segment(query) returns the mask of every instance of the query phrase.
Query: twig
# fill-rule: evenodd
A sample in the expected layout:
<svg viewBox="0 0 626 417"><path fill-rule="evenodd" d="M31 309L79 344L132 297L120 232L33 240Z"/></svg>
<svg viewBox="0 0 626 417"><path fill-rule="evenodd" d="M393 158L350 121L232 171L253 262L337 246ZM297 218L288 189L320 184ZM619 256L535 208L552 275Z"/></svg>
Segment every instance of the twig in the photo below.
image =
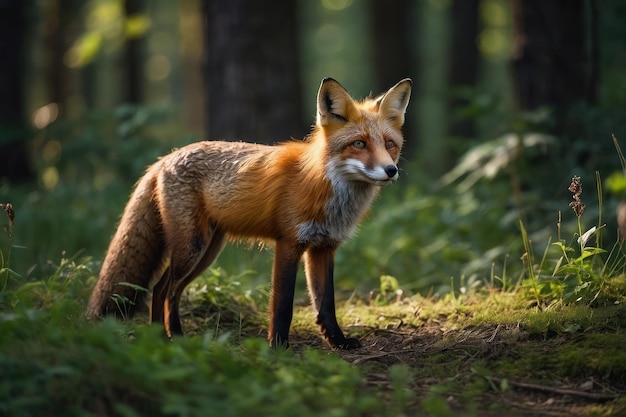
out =
<svg viewBox="0 0 626 417"><path fill-rule="evenodd" d="M353 365L359 365L367 361L387 356L402 354L415 353L417 350L412 349L410 350L399 350L395 351L383 352L375 354L363 355L358 355L359 357L349 362Z"/></svg>
<svg viewBox="0 0 626 417"><path fill-rule="evenodd" d="M613 400L619 397L621 395L613 394L593 393L569 389L552 387L548 386L527 383L517 382L507 380L508 384L515 387L532 390L545 392L554 394L574 396L587 399L604 401ZM493 377L489 378L494 382L501 383L503 379Z"/></svg>
<svg viewBox="0 0 626 417"><path fill-rule="evenodd" d="M494 331L492 335L487 341L489 343L493 342L494 341L496 336L498 332L502 326L501 324L498 324Z"/></svg>

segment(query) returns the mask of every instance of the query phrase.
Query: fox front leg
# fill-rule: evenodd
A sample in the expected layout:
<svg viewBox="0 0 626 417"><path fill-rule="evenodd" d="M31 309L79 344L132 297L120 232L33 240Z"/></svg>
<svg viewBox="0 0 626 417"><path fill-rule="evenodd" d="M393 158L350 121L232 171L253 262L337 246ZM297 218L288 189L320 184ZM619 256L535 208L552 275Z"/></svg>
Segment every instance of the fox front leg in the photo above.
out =
<svg viewBox="0 0 626 417"><path fill-rule="evenodd" d="M311 300L317 314L317 322L320 327L321 332L325 339L333 348L344 349L351 349L358 348L362 346L358 339L345 337L337 321L336 316L334 292L334 279L333 275L334 267L334 248L309 248L305 254L305 269Z"/></svg>
<svg viewBox="0 0 626 417"><path fill-rule="evenodd" d="M297 271L302 253L298 246L278 240L276 243L270 297L270 323L268 331L268 338L270 346L275 348L280 346L286 348L289 346L288 339L289 331L293 315L293 306Z"/></svg>

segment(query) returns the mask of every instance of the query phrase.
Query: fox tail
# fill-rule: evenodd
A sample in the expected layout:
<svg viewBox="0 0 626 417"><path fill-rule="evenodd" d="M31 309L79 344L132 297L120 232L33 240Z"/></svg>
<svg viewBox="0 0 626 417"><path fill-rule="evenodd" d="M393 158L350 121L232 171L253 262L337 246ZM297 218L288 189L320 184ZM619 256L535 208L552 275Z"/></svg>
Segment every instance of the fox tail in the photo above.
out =
<svg viewBox="0 0 626 417"><path fill-rule="evenodd" d="M98 280L92 292L85 315L89 319L96 319L107 314L113 314L122 318L127 318L144 305L149 292L152 279L160 279L165 269L163 258L164 248L162 229L158 207L154 199L156 179L147 176L139 182L122 216L119 227L110 244L101 269Z"/></svg>

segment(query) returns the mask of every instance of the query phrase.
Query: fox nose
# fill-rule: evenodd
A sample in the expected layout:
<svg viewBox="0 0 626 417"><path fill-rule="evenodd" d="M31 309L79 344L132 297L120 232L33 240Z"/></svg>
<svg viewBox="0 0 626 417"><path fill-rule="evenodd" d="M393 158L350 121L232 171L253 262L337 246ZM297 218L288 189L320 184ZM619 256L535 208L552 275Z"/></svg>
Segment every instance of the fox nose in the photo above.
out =
<svg viewBox="0 0 626 417"><path fill-rule="evenodd" d="M394 165L389 165L385 166L384 170L388 177L392 178L393 177L397 174L398 170L398 168Z"/></svg>

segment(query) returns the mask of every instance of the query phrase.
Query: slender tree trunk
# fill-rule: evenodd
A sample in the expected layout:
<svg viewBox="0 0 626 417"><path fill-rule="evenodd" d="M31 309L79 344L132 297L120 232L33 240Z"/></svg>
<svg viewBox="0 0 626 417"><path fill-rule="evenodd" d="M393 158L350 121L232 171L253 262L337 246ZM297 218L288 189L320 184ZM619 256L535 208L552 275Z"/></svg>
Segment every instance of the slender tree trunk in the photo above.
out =
<svg viewBox="0 0 626 417"><path fill-rule="evenodd" d="M420 139L418 152L413 160L417 163L420 170L431 179L435 179L444 174L452 165L453 161L449 160L448 122L449 118L448 109L448 100L445 94L449 89L449 50L452 20L449 7L440 7L443 3L424 1L416 1L420 13L417 20L415 41L419 46L419 57L422 61L417 74L419 90L413 95L412 102L417 109L417 117L418 135Z"/></svg>
<svg viewBox="0 0 626 417"><path fill-rule="evenodd" d="M541 128L547 132L558 136L564 146L575 142L594 141L597 139L584 133L586 127L581 120L581 114L571 111L581 104L591 105L595 103L597 86L597 57L596 13L594 0L513 0L514 26L514 47L512 64L518 104L521 110L532 110L542 107L551 108L551 117ZM578 146L572 149L579 165L584 167L592 157L591 146Z"/></svg>
<svg viewBox="0 0 626 417"><path fill-rule="evenodd" d="M144 97L143 90L143 64L144 60L143 51L143 38L135 38L127 39L125 45L125 84L126 84L124 100L129 103L137 104L142 102ZM140 14L144 11L143 0L125 0L125 13L127 17Z"/></svg>
<svg viewBox="0 0 626 417"><path fill-rule="evenodd" d="M46 46L45 56L46 70L46 83L49 89L48 99L51 102L62 104L65 98L65 79L64 72L63 55L67 47L64 34L67 22L65 20L67 16L64 9L68 3L60 0L53 0L50 5L48 10L49 14L45 16L46 26L46 38L45 42Z"/></svg>
<svg viewBox="0 0 626 417"><path fill-rule="evenodd" d="M25 12L30 2L24 1L0 0L0 60L0 178L6 178L14 183L32 179L32 172L30 168L29 157L26 144L29 137L24 111L24 106L22 70L24 61L23 52L23 35L26 29Z"/></svg>
<svg viewBox="0 0 626 417"><path fill-rule="evenodd" d="M461 94L461 89L474 87L477 82L479 55L476 40L478 32L478 0L454 0L452 7L452 32L451 36L449 81L452 92L449 104L451 117L448 133L451 137L472 138L475 134L475 126L473 121L460 117L459 114L463 107L468 106L468 98Z"/></svg>
<svg viewBox="0 0 626 417"><path fill-rule="evenodd" d="M369 0L368 5L370 16L374 65L376 81L373 91L377 93L385 91L403 78L410 77L416 82L416 68L413 51L417 42L413 38L411 29L415 16L415 3L410 0L395 0L391 1ZM406 139L403 150L403 158L409 160L414 153L418 144L415 137L414 118L407 117L407 122L403 129ZM415 95L419 86L415 82L413 95Z"/></svg>
<svg viewBox="0 0 626 417"><path fill-rule="evenodd" d="M68 115L65 113L68 97L79 94L80 86L79 71L75 68L70 69L66 66L64 57L71 44L71 40L76 38L82 32L80 14L82 2L75 0L50 0L45 7L40 7L45 27L42 56L43 60L43 75L47 95L41 98L47 103L57 103L63 117Z"/></svg>
<svg viewBox="0 0 626 417"><path fill-rule="evenodd" d="M203 2L203 11L205 18L206 55L204 68L208 103L208 131L210 139L243 140L270 143L287 140L291 137L302 137L308 130L302 120L298 59L298 48L296 28L296 2L263 2L255 0L208 0Z"/></svg>
<svg viewBox="0 0 626 417"><path fill-rule="evenodd" d="M562 129L562 116L568 104L577 101L583 101L592 104L596 101L597 61L595 39L595 4L593 0L513 0L514 18L514 50L512 62L519 106L525 110L531 110L543 106L551 106L555 111L557 132ZM585 4L589 4L590 23L585 23Z"/></svg>

